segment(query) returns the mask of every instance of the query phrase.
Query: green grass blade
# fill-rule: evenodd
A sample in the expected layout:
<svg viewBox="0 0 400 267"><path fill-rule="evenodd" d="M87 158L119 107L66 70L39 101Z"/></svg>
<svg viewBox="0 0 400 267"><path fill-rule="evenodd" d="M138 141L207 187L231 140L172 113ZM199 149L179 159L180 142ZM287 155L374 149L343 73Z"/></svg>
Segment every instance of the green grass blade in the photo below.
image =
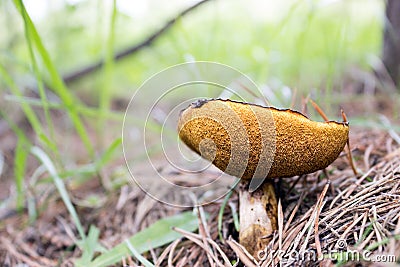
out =
<svg viewBox="0 0 400 267"><path fill-rule="evenodd" d="M130 243L134 248L140 254L155 248L165 245L181 237L181 235L175 231L172 230L172 227L177 227L189 231L195 231L198 227L198 217L191 212L183 212L183 213L170 217L159 220L142 231L137 233L128 239ZM108 266L120 261L123 258L131 253L125 243L121 243L97 258L92 263L87 265L90 267L97 267Z"/></svg>
<svg viewBox="0 0 400 267"><path fill-rule="evenodd" d="M18 139L17 145L15 150L14 167L14 174L17 193L17 197L16 204L17 210L21 211L23 209L25 200L24 187L23 185L25 180L26 166L26 162L29 152L31 144L28 138L24 132L10 119L4 111L0 110L0 115L8 124L13 131L17 135ZM28 206L30 203L28 200Z"/></svg>
<svg viewBox="0 0 400 267"><path fill-rule="evenodd" d="M115 26L117 14L117 5L116 0L114 0L112 10L110 24L109 34L106 46L104 66L103 67L103 76L101 89L100 93L99 106L101 117L99 121L98 128L98 132L101 137L100 139L102 143L104 142L103 137L103 131L105 120L105 114L110 110L110 106L111 100L110 100L112 84L113 79L114 59L114 54L115 32Z"/></svg>
<svg viewBox="0 0 400 267"><path fill-rule="evenodd" d="M393 239L397 241L400 240L400 234L395 235L388 237L387 237L380 241L369 245L369 246L365 248L365 251L373 251L379 247L379 246L383 246L389 243Z"/></svg>
<svg viewBox="0 0 400 267"><path fill-rule="evenodd" d="M222 204L219 211L218 218L218 232L220 240L223 241L222 230L222 224L223 216L226 205L228 202L233 192L233 190L230 190L227 195L226 195Z"/></svg>
<svg viewBox="0 0 400 267"><path fill-rule="evenodd" d="M232 203L230 203L234 225L236 231L239 232L240 226L240 224L238 212L235 205Z"/></svg>
<svg viewBox="0 0 400 267"><path fill-rule="evenodd" d="M369 234L373 229L373 224L371 224L368 226L367 227L363 234L359 240L354 246L356 248L366 239Z"/></svg>
<svg viewBox="0 0 400 267"><path fill-rule="evenodd" d="M140 254L132 245L129 241L128 239L124 241L126 242L125 243L128 248L134 257L138 259L145 267L154 267L154 265Z"/></svg>
<svg viewBox="0 0 400 267"><path fill-rule="evenodd" d="M86 237L82 226L78 216L74 207L71 201L66 188L62 180L59 176L54 165L48 156L43 150L38 147L32 147L30 152L40 160L43 164L51 176L56 187L73 220L82 240L85 241Z"/></svg>
<svg viewBox="0 0 400 267"><path fill-rule="evenodd" d="M94 152L92 144L83 124L80 118L75 106L77 101L69 91L61 77L58 73L47 51L44 46L40 37L29 15L26 10L22 0L14 0L14 3L21 15L25 23L26 29L29 33L30 38L32 38L33 43L39 54L43 63L49 74L53 91L59 96L61 100L64 104L73 123L76 130L90 155L93 156Z"/></svg>
<svg viewBox="0 0 400 267"><path fill-rule="evenodd" d="M97 170L101 169L105 164L111 160L112 156L116 150L117 149L122 145L122 138L117 138L108 148L102 155L99 159L95 164Z"/></svg>
<svg viewBox="0 0 400 267"><path fill-rule="evenodd" d="M87 242L78 241L79 245L82 249L82 257L75 261L76 266L87 266L87 264L89 264L92 259L95 252L105 252L106 250L98 241L98 239L100 234L100 230L96 227L92 225L91 225L86 241Z"/></svg>
<svg viewBox="0 0 400 267"><path fill-rule="evenodd" d="M15 95L5 95L4 98L5 100L23 104L26 104L30 106L39 107L43 107L42 102L34 98L30 97L21 96ZM79 114L89 117L95 118L99 118L101 116L100 112L98 108L88 107L84 105L77 103L76 108ZM124 113L116 111L108 111L104 116L105 118L110 119L117 121L122 121L124 117ZM61 110L65 110L65 106L61 103L53 102L48 100L47 106L52 109ZM142 119L136 118L135 122L140 126L145 125Z"/></svg>
<svg viewBox="0 0 400 267"><path fill-rule="evenodd" d="M32 108L27 104L22 102L21 106L24 113L32 127L37 135L39 135L43 132L41 124L35 113ZM7 73L6 69L1 63L0 66L0 75L5 83L9 88L12 93L13 94L17 97L21 97L23 96L20 90L13 80L11 76Z"/></svg>
<svg viewBox="0 0 400 267"><path fill-rule="evenodd" d="M105 165L111 160L113 155L122 144L122 138L117 138L108 148L101 156L98 160L93 163L88 164L79 166L71 170L64 170L57 175L62 179L67 177L74 176L76 181L80 175L85 176L90 176L88 179L94 174L100 170ZM52 178L51 177L44 177L37 183L47 183L51 182Z"/></svg>
<svg viewBox="0 0 400 267"><path fill-rule="evenodd" d="M26 165L27 157L29 153L29 143L24 135L19 135L17 145L15 150L14 167L15 182L17 193L17 199L16 203L18 211L22 211L24 207L25 196L24 192L24 182L26 170Z"/></svg>
<svg viewBox="0 0 400 267"><path fill-rule="evenodd" d="M48 102L41 73L40 73L38 64L37 63L35 57L33 45L31 40L34 39L30 35L29 27L25 24L25 37L28 45L28 49L31 60L33 71L37 81L39 94L44 112L46 122L49 128L51 140L55 140L54 128L52 120L49 111ZM51 141L42 133L42 138L46 140L51 150L57 157L59 159L59 154L55 144ZM27 19L23 21L27 24Z"/></svg>

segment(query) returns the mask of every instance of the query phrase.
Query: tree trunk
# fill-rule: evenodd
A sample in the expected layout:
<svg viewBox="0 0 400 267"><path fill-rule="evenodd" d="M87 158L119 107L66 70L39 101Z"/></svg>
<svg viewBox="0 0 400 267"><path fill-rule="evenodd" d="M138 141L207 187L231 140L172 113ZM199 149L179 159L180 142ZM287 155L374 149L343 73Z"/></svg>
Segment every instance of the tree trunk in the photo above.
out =
<svg viewBox="0 0 400 267"><path fill-rule="evenodd" d="M398 86L400 81L400 31L400 0L387 0L386 9L386 16L384 34L384 39L382 57L383 63L387 69L388 73L396 86Z"/></svg>

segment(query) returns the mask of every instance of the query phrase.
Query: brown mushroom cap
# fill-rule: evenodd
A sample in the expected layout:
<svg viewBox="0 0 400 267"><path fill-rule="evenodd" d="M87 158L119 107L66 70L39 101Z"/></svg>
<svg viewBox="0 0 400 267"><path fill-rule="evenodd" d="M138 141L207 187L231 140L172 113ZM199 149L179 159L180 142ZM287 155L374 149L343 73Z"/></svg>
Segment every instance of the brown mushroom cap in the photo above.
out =
<svg viewBox="0 0 400 267"><path fill-rule="evenodd" d="M198 102L190 106L181 113L178 124L179 135L182 141L195 151L210 161L221 170L231 175L245 179L258 178L277 178L288 177L310 173L325 168L335 160L343 149L348 139L349 129L348 123L328 122L318 122L312 121L299 112L288 110L281 110L271 107L267 107L221 99Z"/></svg>

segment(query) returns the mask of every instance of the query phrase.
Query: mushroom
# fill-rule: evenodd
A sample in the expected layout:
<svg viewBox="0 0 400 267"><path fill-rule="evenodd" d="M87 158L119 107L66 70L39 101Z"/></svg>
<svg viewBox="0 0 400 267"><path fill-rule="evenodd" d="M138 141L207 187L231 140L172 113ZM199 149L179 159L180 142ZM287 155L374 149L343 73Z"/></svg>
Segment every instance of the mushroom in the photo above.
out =
<svg viewBox="0 0 400 267"><path fill-rule="evenodd" d="M179 138L190 148L212 163L221 170L226 173L240 178L239 190L239 211L240 221L239 242L257 259L258 252L263 250L270 241L272 234L277 228L277 201L274 186L273 179L289 177L311 173L325 168L336 159L348 141L349 127L346 121L341 123L332 121L322 122L311 121L301 113L287 109L284 110L228 100L213 99L197 101L181 112L178 124Z"/></svg>

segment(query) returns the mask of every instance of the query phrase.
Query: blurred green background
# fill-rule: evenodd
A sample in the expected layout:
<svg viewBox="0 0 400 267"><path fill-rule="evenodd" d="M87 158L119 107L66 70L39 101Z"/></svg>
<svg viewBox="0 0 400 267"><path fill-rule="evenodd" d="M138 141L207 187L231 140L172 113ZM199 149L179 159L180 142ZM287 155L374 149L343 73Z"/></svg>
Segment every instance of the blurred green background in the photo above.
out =
<svg viewBox="0 0 400 267"><path fill-rule="evenodd" d="M285 1L211 1L201 6L191 13L179 19L176 24L150 47L143 49L115 64L111 78L112 96L119 97L130 97L132 91L151 75L171 65L194 60L204 60L215 61L235 67L251 77L259 86L266 85L277 91L281 90L285 86L307 92L314 88L318 94L330 96L335 89L342 89L345 78L349 78L349 69L356 67L362 70L369 70L375 57L379 57L380 51L384 10L383 0L351 0L343 1L317 0ZM105 57L110 30L113 5L111 1L31 1L26 1L26 7L34 22L45 46L59 72L65 75ZM141 41L158 29L169 19L195 1L117 1L114 29L113 51L119 51ZM18 76L18 83L34 84L23 28L23 23L11 1L0 2L1 11L0 20L5 29L0 37L1 60L13 77ZM97 99L92 94L97 92L103 80L97 71L96 75L90 75L68 86L78 94L89 95L85 100L94 104Z"/></svg>

